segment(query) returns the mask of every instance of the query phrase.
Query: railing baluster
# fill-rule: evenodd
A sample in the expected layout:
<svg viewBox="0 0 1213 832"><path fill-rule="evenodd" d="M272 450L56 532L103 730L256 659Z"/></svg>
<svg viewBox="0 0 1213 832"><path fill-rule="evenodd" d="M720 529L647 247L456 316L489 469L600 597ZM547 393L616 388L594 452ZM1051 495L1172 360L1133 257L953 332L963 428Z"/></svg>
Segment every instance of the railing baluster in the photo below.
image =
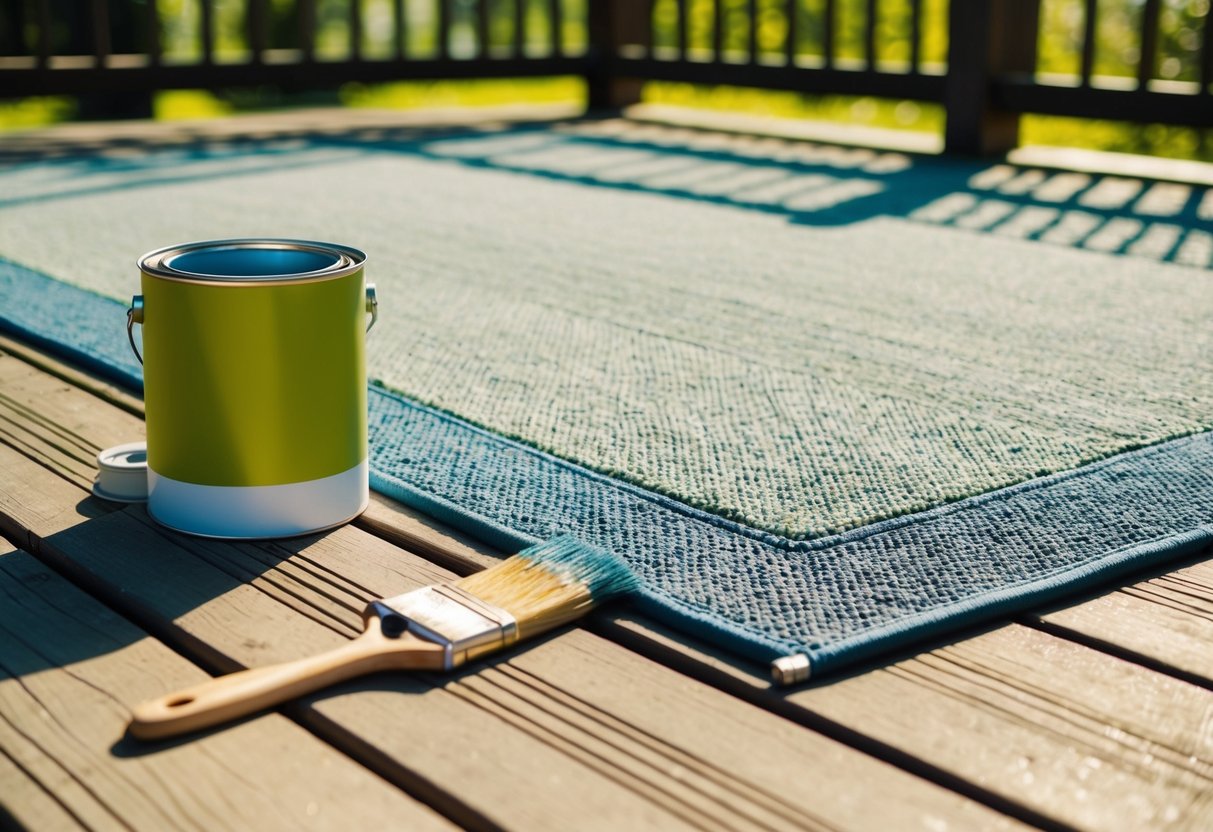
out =
<svg viewBox="0 0 1213 832"><path fill-rule="evenodd" d="M94 50L93 54L95 67L104 67L111 50L108 5L106 0L92 0L91 7L92 15Z"/></svg>
<svg viewBox="0 0 1213 832"><path fill-rule="evenodd" d="M1140 57L1137 74L1138 89L1147 89L1149 81L1154 77L1157 54L1157 44L1159 24L1160 0L1146 0L1142 11L1141 26Z"/></svg>
<svg viewBox="0 0 1213 832"><path fill-rule="evenodd" d="M713 59L718 62L723 61L724 27L723 0L712 0L713 4L713 38L712 42L713 50Z"/></svg>
<svg viewBox="0 0 1213 832"><path fill-rule="evenodd" d="M348 0L349 32L349 51L351 59L359 62L363 57L362 35L363 31L362 4L361 0Z"/></svg>
<svg viewBox="0 0 1213 832"><path fill-rule="evenodd" d="M312 62L315 58L315 37L316 27L315 0L298 0L298 22L299 46L304 62Z"/></svg>
<svg viewBox="0 0 1213 832"><path fill-rule="evenodd" d="M49 61L52 51L52 31L51 16L49 6L49 0L37 0L37 29L38 33L36 46L37 52L37 65L39 69L46 69L49 65Z"/></svg>
<svg viewBox="0 0 1213 832"><path fill-rule="evenodd" d="M785 33L785 63L789 66L794 66L796 62L796 57L798 50L798 25L797 20L799 5L799 0L785 0L785 18L786 22Z"/></svg>
<svg viewBox="0 0 1213 832"><path fill-rule="evenodd" d="M248 0L246 15L250 52L250 61L255 64L262 63L266 46L266 0Z"/></svg>
<svg viewBox="0 0 1213 832"><path fill-rule="evenodd" d="M563 25L563 11L562 0L549 0L549 13L551 40L551 54L555 56L562 56L564 52Z"/></svg>
<svg viewBox="0 0 1213 832"><path fill-rule="evenodd" d="M911 26L910 37L910 62L911 72L916 74L921 71L922 12L922 0L911 0L910 13L910 22Z"/></svg>
<svg viewBox="0 0 1213 832"><path fill-rule="evenodd" d="M680 60L686 60L687 56L688 40L688 22L687 18L688 8L688 0L676 0L677 14L677 43L678 55Z"/></svg>
<svg viewBox="0 0 1213 832"><path fill-rule="evenodd" d="M1080 72L1081 83L1085 88L1090 86L1093 72L1096 38L1097 10L1098 0L1085 0L1085 4Z"/></svg>
<svg viewBox="0 0 1213 832"><path fill-rule="evenodd" d="M1213 38L1209 37L1213 34L1213 8L1205 14L1201 35L1200 67L1199 71L1200 83L1200 93L1206 95L1210 94L1210 86L1213 82Z"/></svg>
<svg viewBox="0 0 1213 832"><path fill-rule="evenodd" d="M640 5L644 10L642 17L642 22L639 28L639 33L642 38L642 45L645 56L650 58L653 56L655 39L654 30L654 17L657 0L641 0Z"/></svg>
<svg viewBox="0 0 1213 832"><path fill-rule="evenodd" d="M158 0L145 0L146 4L145 18L146 32L147 30L145 49L148 57L148 61L151 66L156 66L161 63L162 55L162 44L160 36L160 23L158 7Z"/></svg>
<svg viewBox="0 0 1213 832"><path fill-rule="evenodd" d="M213 0L200 0L200 17L199 21L202 50L202 62L207 65L214 63L214 51Z"/></svg>
<svg viewBox="0 0 1213 832"><path fill-rule="evenodd" d="M835 0L826 0L823 12L822 31L822 41L823 65L827 68L832 67L834 63L836 7ZM965 0L958 0L959 3Z"/></svg>
<svg viewBox="0 0 1213 832"><path fill-rule="evenodd" d="M476 52L478 57L483 58L488 56L490 28L489 4L490 0L477 0L477 10L476 27L477 45Z"/></svg>
<svg viewBox="0 0 1213 832"><path fill-rule="evenodd" d="M747 33L747 51L749 62L753 64L758 62L759 55L758 48L758 25L757 0L747 0L747 14L748 18Z"/></svg>
<svg viewBox="0 0 1213 832"><path fill-rule="evenodd" d="M451 0L437 0L438 7L437 28L437 42L438 58L445 59L450 57Z"/></svg>
<svg viewBox="0 0 1213 832"><path fill-rule="evenodd" d="M867 0L865 13L864 42L864 51L866 67L869 71L874 71L876 64L876 29L878 17L878 0Z"/></svg>
<svg viewBox="0 0 1213 832"><path fill-rule="evenodd" d="M526 30L527 0L514 0L513 54L517 57L523 57L526 47Z"/></svg>
<svg viewBox="0 0 1213 832"><path fill-rule="evenodd" d="M404 58L407 53L407 22L405 0L393 0L392 8L393 14L393 43L394 57L399 60Z"/></svg>

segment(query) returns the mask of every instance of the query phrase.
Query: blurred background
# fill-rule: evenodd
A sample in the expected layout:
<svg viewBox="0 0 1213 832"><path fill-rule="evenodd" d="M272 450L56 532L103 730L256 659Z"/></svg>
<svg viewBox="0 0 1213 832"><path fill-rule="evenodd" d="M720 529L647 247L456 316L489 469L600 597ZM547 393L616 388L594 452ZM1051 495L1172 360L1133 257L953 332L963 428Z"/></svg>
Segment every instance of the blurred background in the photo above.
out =
<svg viewBox="0 0 1213 832"><path fill-rule="evenodd" d="M964 89L937 84L968 50L996 80L1007 77L1018 119L1018 144L1058 145L1213 161L1213 99L1210 95L1209 0L966 0L975 13L951 8L945 0L462 0L1 0L0 5L0 129L11 130L76 119L148 117L165 120L219 117L238 112L315 105L367 108L471 107L523 103L610 104L640 102L944 134L947 107ZM1023 102L1027 89L1124 94ZM593 84L617 83L613 91L594 93ZM995 85L991 106L1004 104ZM899 75L922 81L898 85ZM632 79L619 90L616 75Z"/></svg>

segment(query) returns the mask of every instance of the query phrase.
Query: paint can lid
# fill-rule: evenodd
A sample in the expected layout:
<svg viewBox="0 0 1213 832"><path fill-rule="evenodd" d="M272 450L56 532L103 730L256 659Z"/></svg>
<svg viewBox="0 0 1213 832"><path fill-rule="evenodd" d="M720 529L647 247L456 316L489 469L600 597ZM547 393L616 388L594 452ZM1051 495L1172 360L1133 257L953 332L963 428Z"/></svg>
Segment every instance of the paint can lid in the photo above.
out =
<svg viewBox="0 0 1213 832"><path fill-rule="evenodd" d="M130 503L145 502L147 498L147 451L146 442L131 442L102 450L97 456L98 474L92 489L93 494L105 500Z"/></svg>

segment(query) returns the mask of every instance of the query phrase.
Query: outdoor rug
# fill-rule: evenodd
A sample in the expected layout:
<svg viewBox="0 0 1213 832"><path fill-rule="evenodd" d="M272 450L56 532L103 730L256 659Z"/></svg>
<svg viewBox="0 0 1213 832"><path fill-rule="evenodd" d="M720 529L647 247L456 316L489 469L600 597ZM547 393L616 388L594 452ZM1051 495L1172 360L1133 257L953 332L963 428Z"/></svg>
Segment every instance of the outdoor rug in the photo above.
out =
<svg viewBox="0 0 1213 832"><path fill-rule="evenodd" d="M688 131L614 121L432 132L380 129L95 152L17 162L0 168L0 316L7 327L138 388L139 370L125 341L125 307L139 286L134 258L150 249L194 239L275 236L343 242L365 249L382 308L370 340L372 487L509 550L566 530L624 556L644 583L636 602L651 615L759 661L807 655L814 676L917 639L1020 609L1213 543L1213 232L1213 196L1189 186Z"/></svg>

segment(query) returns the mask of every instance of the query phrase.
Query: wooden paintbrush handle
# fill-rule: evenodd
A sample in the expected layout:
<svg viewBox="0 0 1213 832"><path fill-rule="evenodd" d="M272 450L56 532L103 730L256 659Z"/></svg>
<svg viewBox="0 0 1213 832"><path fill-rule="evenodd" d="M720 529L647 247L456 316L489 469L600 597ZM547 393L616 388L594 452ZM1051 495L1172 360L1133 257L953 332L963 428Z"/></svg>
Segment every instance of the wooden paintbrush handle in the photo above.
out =
<svg viewBox="0 0 1213 832"><path fill-rule="evenodd" d="M441 647L406 634L398 639L389 639L381 633L377 619L372 618L363 634L350 642L326 653L272 666L250 669L215 678L208 681L141 704L135 708L129 730L132 735L141 739L160 739L220 724L360 675L386 669L407 667L428 668L441 661L433 653Z"/></svg>

